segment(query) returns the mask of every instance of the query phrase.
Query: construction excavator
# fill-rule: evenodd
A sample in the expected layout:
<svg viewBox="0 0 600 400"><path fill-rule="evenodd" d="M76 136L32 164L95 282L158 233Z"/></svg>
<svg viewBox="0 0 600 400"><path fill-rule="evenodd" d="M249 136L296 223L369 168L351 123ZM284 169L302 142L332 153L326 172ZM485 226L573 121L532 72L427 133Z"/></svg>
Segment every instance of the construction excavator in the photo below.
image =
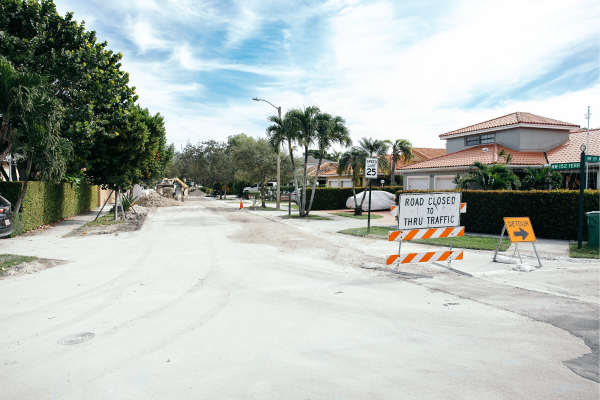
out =
<svg viewBox="0 0 600 400"><path fill-rule="evenodd" d="M161 183L157 184L156 189L157 193L162 196L168 197L172 197L178 201L186 201L188 197L188 191L189 187L181 180L177 178L164 178Z"/></svg>

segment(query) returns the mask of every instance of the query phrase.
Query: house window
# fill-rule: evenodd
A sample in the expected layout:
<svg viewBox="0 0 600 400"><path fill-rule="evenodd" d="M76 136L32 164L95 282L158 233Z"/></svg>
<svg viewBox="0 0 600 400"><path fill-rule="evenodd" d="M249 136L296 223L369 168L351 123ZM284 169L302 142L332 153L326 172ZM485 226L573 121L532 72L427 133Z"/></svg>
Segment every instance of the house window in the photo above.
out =
<svg viewBox="0 0 600 400"><path fill-rule="evenodd" d="M495 141L495 135L493 134L487 134L485 135L471 136L466 138L466 146L471 146L483 144L487 144L494 143Z"/></svg>

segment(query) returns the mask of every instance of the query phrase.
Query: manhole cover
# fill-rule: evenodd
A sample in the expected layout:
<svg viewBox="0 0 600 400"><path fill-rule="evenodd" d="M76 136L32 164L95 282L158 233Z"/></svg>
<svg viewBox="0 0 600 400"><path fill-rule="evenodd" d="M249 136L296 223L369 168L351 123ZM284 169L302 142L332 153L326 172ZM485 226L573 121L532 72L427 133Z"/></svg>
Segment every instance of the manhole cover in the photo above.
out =
<svg viewBox="0 0 600 400"><path fill-rule="evenodd" d="M94 338L95 334L90 332L83 332L85 333L80 333L67 336L58 340L57 342L58 344L67 345L72 345L84 342Z"/></svg>

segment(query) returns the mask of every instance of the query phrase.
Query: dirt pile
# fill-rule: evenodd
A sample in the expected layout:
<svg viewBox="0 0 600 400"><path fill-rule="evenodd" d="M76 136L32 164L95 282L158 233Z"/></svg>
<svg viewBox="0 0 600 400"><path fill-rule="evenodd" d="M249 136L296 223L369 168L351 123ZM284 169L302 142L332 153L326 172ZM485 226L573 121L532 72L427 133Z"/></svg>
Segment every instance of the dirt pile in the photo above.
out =
<svg viewBox="0 0 600 400"><path fill-rule="evenodd" d="M150 208L141 206L137 204L128 209L126 213L125 213L127 220L140 219L145 219L146 216L150 210Z"/></svg>
<svg viewBox="0 0 600 400"><path fill-rule="evenodd" d="M205 197L206 195L206 193L201 190L195 190L188 195L191 197Z"/></svg>
<svg viewBox="0 0 600 400"><path fill-rule="evenodd" d="M3 277L14 277L26 274L36 273L40 271L45 269L54 267L66 263L67 261L60 260L44 259L37 259L30 262L22 263L11 268L11 269L4 273Z"/></svg>
<svg viewBox="0 0 600 400"><path fill-rule="evenodd" d="M184 203L180 201L177 201L174 199L161 196L152 190L147 196L141 196L138 200L138 205L145 208L160 207L184 206Z"/></svg>

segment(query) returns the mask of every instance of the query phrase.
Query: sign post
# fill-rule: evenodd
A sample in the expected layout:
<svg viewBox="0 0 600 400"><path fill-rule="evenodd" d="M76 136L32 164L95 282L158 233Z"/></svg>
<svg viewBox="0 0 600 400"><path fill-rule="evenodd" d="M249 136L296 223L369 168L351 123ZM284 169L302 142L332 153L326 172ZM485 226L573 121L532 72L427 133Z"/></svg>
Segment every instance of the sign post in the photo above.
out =
<svg viewBox="0 0 600 400"><path fill-rule="evenodd" d="M370 233L370 225L371 203L372 181L377 178L378 166L378 158L366 157L365 172L365 178L369 180L369 193L368 226L367 233Z"/></svg>
<svg viewBox="0 0 600 400"><path fill-rule="evenodd" d="M585 166L586 155L585 153L586 147L583 143L581 146L580 171L580 193L579 198L578 233L578 249L582 249L583 227L583 222L584 200L584 190L586 187L586 178L584 166Z"/></svg>

